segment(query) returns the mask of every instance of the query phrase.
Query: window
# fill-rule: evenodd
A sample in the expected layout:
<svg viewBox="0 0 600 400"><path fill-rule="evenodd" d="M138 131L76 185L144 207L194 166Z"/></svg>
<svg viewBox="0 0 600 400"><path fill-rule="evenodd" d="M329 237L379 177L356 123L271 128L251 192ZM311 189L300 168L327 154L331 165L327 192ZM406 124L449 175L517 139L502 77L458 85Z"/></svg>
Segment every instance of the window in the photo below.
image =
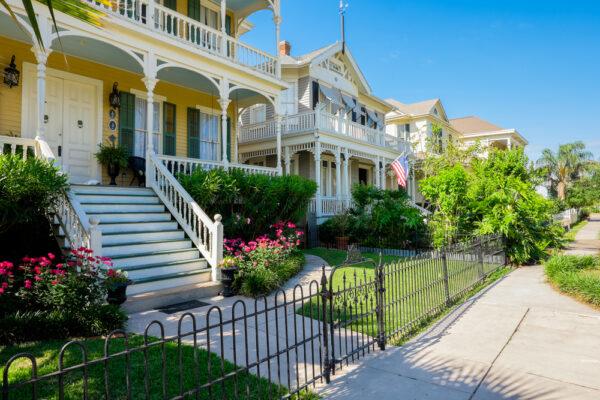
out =
<svg viewBox="0 0 600 400"><path fill-rule="evenodd" d="M285 116L286 115L293 115L297 114L298 110L297 99L297 86L294 82L290 88L283 91L282 96L282 103Z"/></svg>
<svg viewBox="0 0 600 400"><path fill-rule="evenodd" d="M188 156L192 158L196 158L204 160L218 161L220 153L219 148L220 126L220 119L219 115L202 112L195 108L188 108Z"/></svg>
<svg viewBox="0 0 600 400"><path fill-rule="evenodd" d="M220 31L220 24L219 13L205 6L201 6L201 16L203 20L202 22L206 25L214 29L219 29Z"/></svg>
<svg viewBox="0 0 600 400"><path fill-rule="evenodd" d="M262 123L266 121L266 104L257 104L250 107L249 112L250 125L251 124Z"/></svg>
<svg viewBox="0 0 600 400"><path fill-rule="evenodd" d="M410 140L410 123L406 123L405 125L404 123L404 136L403 136L405 140Z"/></svg>
<svg viewBox="0 0 600 400"><path fill-rule="evenodd" d="M146 125L147 121L147 100L136 96L135 101L135 119L134 142L133 155L139 157L145 157L146 151L146 139L147 129ZM154 102L153 113L153 148L155 153L160 154L159 149L161 130L161 108L159 102Z"/></svg>
<svg viewBox="0 0 600 400"><path fill-rule="evenodd" d="M220 118L216 115L208 114L200 112L200 159L217 161L219 158L219 122Z"/></svg>

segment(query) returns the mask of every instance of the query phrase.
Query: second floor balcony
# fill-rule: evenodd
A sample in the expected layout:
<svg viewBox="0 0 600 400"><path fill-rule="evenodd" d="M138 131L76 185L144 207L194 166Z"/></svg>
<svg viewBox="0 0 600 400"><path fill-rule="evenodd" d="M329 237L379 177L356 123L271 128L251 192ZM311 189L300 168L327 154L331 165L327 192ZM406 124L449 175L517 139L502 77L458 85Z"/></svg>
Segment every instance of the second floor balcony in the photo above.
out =
<svg viewBox="0 0 600 400"><path fill-rule="evenodd" d="M197 19L188 16L153 0L112 0L107 4L101 3L94 0L84 0L84 2L114 18L131 23L133 30L148 29L165 37L176 40L204 54L213 56L225 62L230 62L238 66L246 67L265 75L274 78L280 78L280 68L277 57L242 42L232 34L232 29L246 18L243 14L235 14L237 10L226 9L227 0L213 2L221 5L221 11L210 10L212 17L210 21L213 27L202 21L201 12L197 13ZM245 6L244 12L266 8L270 4L277 4L277 8L273 10L276 15L275 22L279 26L280 21L278 0L270 1L247 0L234 2ZM249 5L245 3L257 3Z"/></svg>
<svg viewBox="0 0 600 400"><path fill-rule="evenodd" d="M375 129L321 110L317 110L294 115L284 116L282 120L281 132L283 137L317 132L344 137L348 139L394 150L398 152L411 152L411 147L408 142L396 136L388 134L383 130ZM277 121L272 119L263 122L239 126L239 144L275 139L277 135Z"/></svg>

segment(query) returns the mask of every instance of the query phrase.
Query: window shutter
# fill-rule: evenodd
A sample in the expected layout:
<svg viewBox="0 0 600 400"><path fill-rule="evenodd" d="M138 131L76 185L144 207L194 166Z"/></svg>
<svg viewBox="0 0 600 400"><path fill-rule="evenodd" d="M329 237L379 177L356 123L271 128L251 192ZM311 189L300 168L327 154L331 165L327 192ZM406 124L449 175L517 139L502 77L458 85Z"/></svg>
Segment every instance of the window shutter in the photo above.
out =
<svg viewBox="0 0 600 400"><path fill-rule="evenodd" d="M188 157L193 158L199 158L200 154L200 139L199 135L200 123L200 110L193 108L188 108L187 111L188 135Z"/></svg>
<svg viewBox="0 0 600 400"><path fill-rule="evenodd" d="M163 154L172 156L176 156L176 108L175 104L165 102L163 106L164 110L163 137Z"/></svg>
<svg viewBox="0 0 600 400"><path fill-rule="evenodd" d="M188 17L189 17L197 21L200 21L200 0L188 0Z"/></svg>
<svg viewBox="0 0 600 400"><path fill-rule="evenodd" d="M135 119L135 95L130 93L121 91L120 93L121 105L119 111L119 144L124 147L130 155L133 153L134 145Z"/></svg>
<svg viewBox="0 0 600 400"><path fill-rule="evenodd" d="M315 81L313 81L312 86L312 108L313 110L316 109L317 104L319 101L319 83Z"/></svg>
<svg viewBox="0 0 600 400"><path fill-rule="evenodd" d="M232 20L230 15L226 15L225 24L225 26L226 32L228 36L232 36Z"/></svg>

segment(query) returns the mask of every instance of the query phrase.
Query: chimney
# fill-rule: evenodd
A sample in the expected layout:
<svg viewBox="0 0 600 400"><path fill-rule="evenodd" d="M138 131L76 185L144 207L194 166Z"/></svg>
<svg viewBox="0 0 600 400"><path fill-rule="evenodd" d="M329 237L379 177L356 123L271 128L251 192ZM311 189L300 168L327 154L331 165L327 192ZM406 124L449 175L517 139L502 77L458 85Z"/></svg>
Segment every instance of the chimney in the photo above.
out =
<svg viewBox="0 0 600 400"><path fill-rule="evenodd" d="M285 55L290 56L291 54L291 43L287 41L281 41L279 44L279 52L281 56Z"/></svg>

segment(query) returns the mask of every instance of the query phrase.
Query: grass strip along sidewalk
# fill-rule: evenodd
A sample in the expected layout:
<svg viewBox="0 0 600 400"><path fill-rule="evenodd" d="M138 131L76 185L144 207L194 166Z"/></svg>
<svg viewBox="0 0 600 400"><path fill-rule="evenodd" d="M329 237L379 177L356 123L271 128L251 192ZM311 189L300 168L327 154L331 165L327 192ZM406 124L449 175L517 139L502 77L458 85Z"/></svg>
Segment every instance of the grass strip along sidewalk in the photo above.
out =
<svg viewBox="0 0 600 400"><path fill-rule="evenodd" d="M579 300L590 304L596 307L600 307L600 257L594 256L557 255L550 258L545 264L545 272L548 279L551 283L561 291Z"/></svg>
<svg viewBox="0 0 600 400"><path fill-rule="evenodd" d="M124 354L108 361L108 399L171 399L209 382L215 382L209 387L205 387L197 394L189 394L180 398L201 399L252 399L279 398L287 394L287 389L251 374L207 351L188 345L181 345L181 355L176 342L164 343L164 360L160 344L147 350L148 364L148 380L145 379L145 369L144 354L142 350L130 353L129 369ZM4 372L5 364L10 357L18 353L27 352L35 356L38 368L38 377L58 370L59 353L64 341L45 341L0 348L0 377ZM88 380L87 399L105 399L105 387L104 364L101 362L87 367ZM64 380L64 399L82 399L84 391L82 368L67 374ZM10 368L8 377L11 384L26 381L31 377L31 362L24 358L14 363ZM37 399L59 399L58 377L37 383ZM87 349L88 361L103 358L105 339L88 339L80 341ZM77 346L72 346L65 353L64 368L81 364L83 357L81 351ZM32 399L32 387L28 385L10 392L9 399ZM123 338L115 338L110 340L109 354L116 354L127 349ZM129 349L144 346L144 339L140 336L129 336ZM291 399L316 399L315 394L307 393L300 396L292 396ZM131 398L127 396L126 374L130 373L130 388ZM150 394L146 397L146 383Z"/></svg>

